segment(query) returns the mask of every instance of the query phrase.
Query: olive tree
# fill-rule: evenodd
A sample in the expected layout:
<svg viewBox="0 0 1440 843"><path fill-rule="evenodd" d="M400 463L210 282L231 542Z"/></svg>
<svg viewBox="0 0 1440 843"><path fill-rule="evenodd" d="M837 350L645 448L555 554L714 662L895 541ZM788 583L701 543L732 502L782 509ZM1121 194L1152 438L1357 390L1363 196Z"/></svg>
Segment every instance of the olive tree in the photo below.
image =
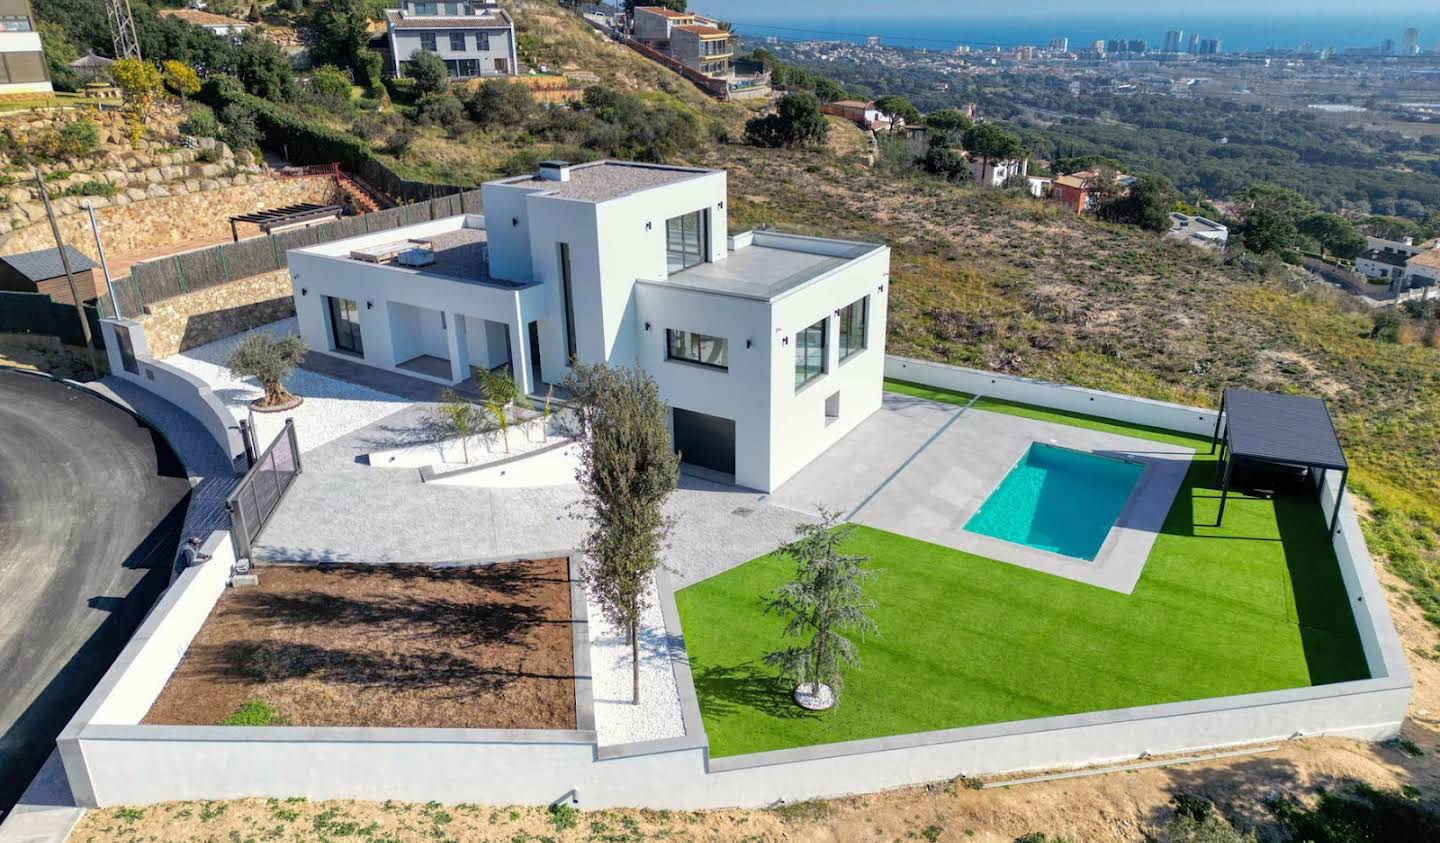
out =
<svg viewBox="0 0 1440 843"><path fill-rule="evenodd" d="M640 703L640 660L638 626L649 605L649 595L655 572L662 566L660 555L673 526L673 519L664 512L665 502L678 483L679 458L673 449L667 425L668 410L653 379L641 370L575 362L565 385L574 397L576 434L581 448L576 476L583 496L576 514L589 522L581 547L584 554L583 577L589 595L609 623L626 633L632 656L632 703Z"/></svg>
<svg viewBox="0 0 1440 843"><path fill-rule="evenodd" d="M781 615L786 621L781 636L799 640L796 644L768 653L764 660L797 683L794 692L797 703L814 710L837 705L843 686L842 668L859 664L858 650L848 635L879 632L876 625L866 613L876 605L864 595L864 585L876 576L876 572L862 567L867 557L842 552L853 531L853 525L839 525L840 513L821 509L821 522L798 526L798 538L780 547L777 553L795 562L795 573L789 581L777 587L764 603L765 613Z"/></svg>
<svg viewBox="0 0 1440 843"><path fill-rule="evenodd" d="M266 409L288 406L299 402L285 387L283 381L303 357L306 349L301 338L293 334L278 338L266 333L257 333L247 338L236 347L227 361L227 369L232 377L252 377L260 382L264 390L264 396L256 402L257 408Z"/></svg>

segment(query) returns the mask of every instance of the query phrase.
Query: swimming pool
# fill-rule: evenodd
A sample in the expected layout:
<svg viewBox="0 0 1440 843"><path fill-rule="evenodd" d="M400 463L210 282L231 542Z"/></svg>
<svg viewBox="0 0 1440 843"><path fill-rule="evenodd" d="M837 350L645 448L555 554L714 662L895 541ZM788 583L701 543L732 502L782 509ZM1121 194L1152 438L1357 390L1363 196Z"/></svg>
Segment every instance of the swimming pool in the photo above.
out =
<svg viewBox="0 0 1440 843"><path fill-rule="evenodd" d="M1023 456L967 522L966 531L1093 562L1145 468L1142 464L1033 442Z"/></svg>

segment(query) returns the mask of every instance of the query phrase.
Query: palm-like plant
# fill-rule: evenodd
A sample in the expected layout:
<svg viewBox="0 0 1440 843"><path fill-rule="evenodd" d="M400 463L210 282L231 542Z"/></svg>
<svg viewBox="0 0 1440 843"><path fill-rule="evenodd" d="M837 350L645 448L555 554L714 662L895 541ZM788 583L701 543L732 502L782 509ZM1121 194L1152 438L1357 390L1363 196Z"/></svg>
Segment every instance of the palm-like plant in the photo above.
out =
<svg viewBox="0 0 1440 843"><path fill-rule="evenodd" d="M464 463L468 465L468 441L475 434L479 427L478 409L468 398L452 390L446 390L442 395L442 402L439 408L439 413L443 423L461 442Z"/></svg>
<svg viewBox="0 0 1440 843"><path fill-rule="evenodd" d="M508 367L494 370L476 370L476 381L482 405L494 419L502 437L505 453L509 454L508 439L508 428L510 417L510 408L520 395L520 389L515 383Z"/></svg>
<svg viewBox="0 0 1440 843"><path fill-rule="evenodd" d="M815 707L828 707L837 703L843 687L842 668L859 664L858 649L847 635L878 633L878 627L866 613L876 605L864 595L863 585L876 576L876 572L860 567L867 557L841 552L854 529L851 525L839 526L840 513L821 509L822 522L798 527L799 538L781 547L778 552L796 563L794 578L776 588L765 602L764 610L787 618L782 637L803 639L798 644L768 653L764 660L797 682L796 696L822 701L828 685L831 700Z"/></svg>

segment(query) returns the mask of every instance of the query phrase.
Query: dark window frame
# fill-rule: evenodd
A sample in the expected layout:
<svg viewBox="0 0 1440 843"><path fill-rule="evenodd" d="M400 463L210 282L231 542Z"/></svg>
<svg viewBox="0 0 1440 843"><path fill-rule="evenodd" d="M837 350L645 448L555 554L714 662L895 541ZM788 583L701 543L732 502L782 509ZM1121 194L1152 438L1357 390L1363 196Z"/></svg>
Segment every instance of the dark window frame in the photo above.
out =
<svg viewBox="0 0 1440 843"><path fill-rule="evenodd" d="M868 348L869 312L869 296L867 295L841 309L837 322L837 338L839 346L839 361L843 363ZM858 305L859 309L858 345L851 344L856 335L855 309Z"/></svg>
<svg viewBox="0 0 1440 843"><path fill-rule="evenodd" d="M421 49L430 52L437 52L437 33L431 32L423 32L418 35L420 41Z"/></svg>
<svg viewBox="0 0 1440 843"><path fill-rule="evenodd" d="M576 333L573 287L573 275L569 242L557 243L557 259L559 266L564 308L567 356L566 361L567 367L578 358L578 345Z"/></svg>
<svg viewBox="0 0 1440 843"><path fill-rule="evenodd" d="M796 392L818 380L828 373L828 332L829 318L823 318L798 332L794 337L795 355ZM817 349L817 345L813 341L817 327L818 329L818 352L819 366L814 368L810 365L811 351Z"/></svg>
<svg viewBox="0 0 1440 843"><path fill-rule="evenodd" d="M666 360L704 367L709 369L728 372L728 338L689 331L666 328L665 336ZM718 343L723 363L715 363L704 359L702 345L706 342ZM679 344L680 351L677 355L677 338L682 340Z"/></svg>
<svg viewBox="0 0 1440 843"><path fill-rule="evenodd" d="M461 32L453 32L448 33L449 43L449 49L454 52L462 52L466 50L465 33Z"/></svg>

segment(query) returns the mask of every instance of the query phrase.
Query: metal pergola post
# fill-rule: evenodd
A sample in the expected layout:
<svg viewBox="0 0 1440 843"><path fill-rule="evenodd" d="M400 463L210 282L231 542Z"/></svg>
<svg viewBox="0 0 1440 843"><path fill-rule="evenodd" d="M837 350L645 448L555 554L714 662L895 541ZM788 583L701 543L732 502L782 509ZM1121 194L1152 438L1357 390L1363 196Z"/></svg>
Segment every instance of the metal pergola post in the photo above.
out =
<svg viewBox="0 0 1440 843"><path fill-rule="evenodd" d="M1230 483L1233 464L1233 454L1231 459L1226 461L1224 465L1224 471L1221 488L1221 497L1216 522L1214 526L1219 527L1223 525L1223 517L1228 495L1228 490Z"/></svg>
<svg viewBox="0 0 1440 843"><path fill-rule="evenodd" d="M1338 528L1338 519L1341 509L1341 503L1344 496L1348 479L1348 467L1341 470L1341 480L1338 488L1330 525L1329 532L1332 537Z"/></svg>

